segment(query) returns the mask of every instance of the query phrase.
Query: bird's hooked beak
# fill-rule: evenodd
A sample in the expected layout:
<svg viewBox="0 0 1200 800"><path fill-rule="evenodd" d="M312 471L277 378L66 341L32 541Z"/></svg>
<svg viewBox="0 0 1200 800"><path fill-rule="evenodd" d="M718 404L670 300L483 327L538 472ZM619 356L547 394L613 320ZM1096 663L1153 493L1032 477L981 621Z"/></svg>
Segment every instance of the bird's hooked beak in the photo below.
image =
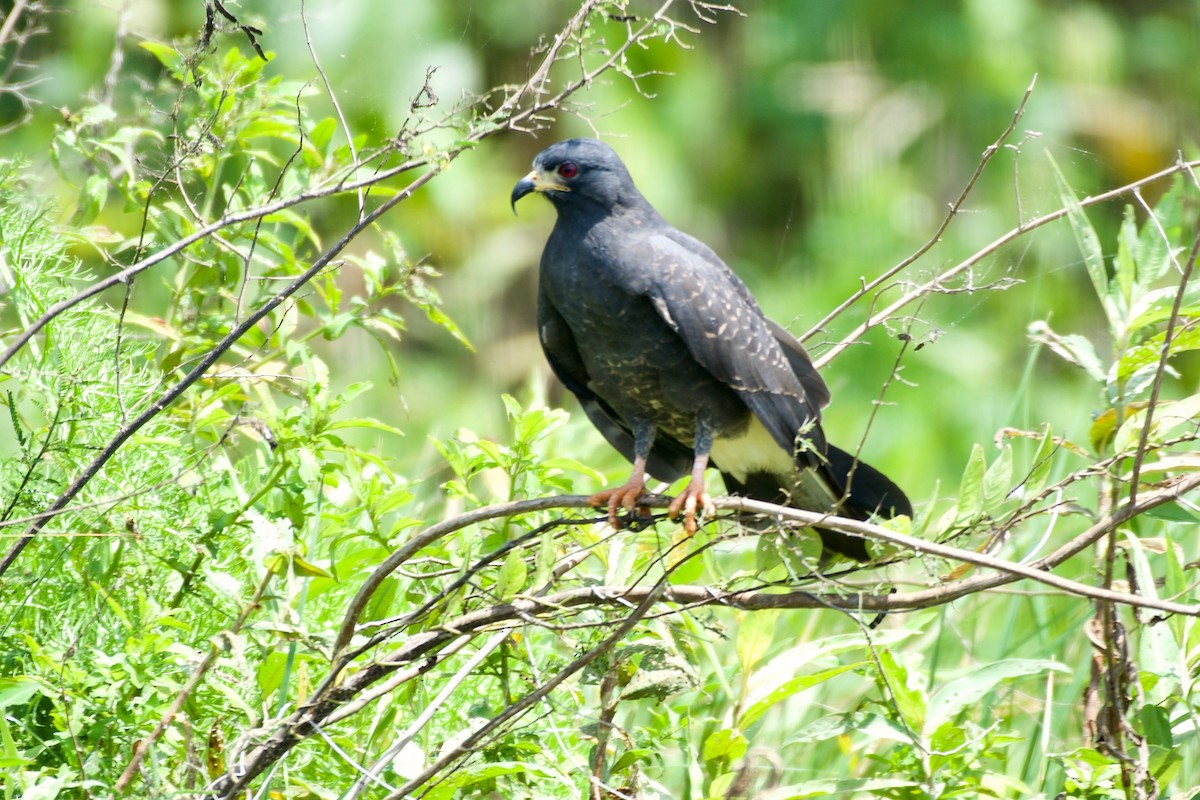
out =
<svg viewBox="0 0 1200 800"><path fill-rule="evenodd" d="M533 192L569 191L569 187L558 181L557 176L552 173L548 175L539 169L534 169L517 183L512 190L511 203L515 215L515 204L521 198Z"/></svg>

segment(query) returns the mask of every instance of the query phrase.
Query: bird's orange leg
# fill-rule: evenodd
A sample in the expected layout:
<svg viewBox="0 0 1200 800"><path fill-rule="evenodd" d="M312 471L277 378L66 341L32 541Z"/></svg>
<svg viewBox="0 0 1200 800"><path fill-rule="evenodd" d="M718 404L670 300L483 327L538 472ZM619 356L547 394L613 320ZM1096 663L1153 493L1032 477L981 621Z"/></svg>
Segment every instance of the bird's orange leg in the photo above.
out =
<svg viewBox="0 0 1200 800"><path fill-rule="evenodd" d="M701 511L707 515L717 512L712 499L704 489L704 472L708 467L708 454L713 439L709 439L707 429L702 426L696 432L696 458L691 464L691 474L688 478L688 484L667 507L667 516L673 519L679 516L679 512L683 511L683 528L690 536L696 533L696 505L700 506Z"/></svg>
<svg viewBox="0 0 1200 800"><path fill-rule="evenodd" d="M639 499L644 492L646 477L646 460L642 458L635 459L633 472L625 484L599 492L588 498L589 505L596 507L607 506L609 523L614 529L618 529L620 525L617 515L619 507L623 507L627 512L633 512Z"/></svg>

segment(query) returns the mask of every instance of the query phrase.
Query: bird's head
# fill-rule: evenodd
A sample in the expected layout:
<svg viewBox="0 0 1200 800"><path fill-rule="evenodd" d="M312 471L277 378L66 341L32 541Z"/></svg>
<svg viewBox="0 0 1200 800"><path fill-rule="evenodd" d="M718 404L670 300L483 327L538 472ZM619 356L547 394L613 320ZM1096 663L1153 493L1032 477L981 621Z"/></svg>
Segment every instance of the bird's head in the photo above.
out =
<svg viewBox="0 0 1200 800"><path fill-rule="evenodd" d="M608 212L623 204L644 203L625 166L612 148L599 140L580 138L555 143L538 154L533 161L533 170L516 184L510 197L515 213L515 203L527 194L537 192L548 198L559 210L597 208Z"/></svg>

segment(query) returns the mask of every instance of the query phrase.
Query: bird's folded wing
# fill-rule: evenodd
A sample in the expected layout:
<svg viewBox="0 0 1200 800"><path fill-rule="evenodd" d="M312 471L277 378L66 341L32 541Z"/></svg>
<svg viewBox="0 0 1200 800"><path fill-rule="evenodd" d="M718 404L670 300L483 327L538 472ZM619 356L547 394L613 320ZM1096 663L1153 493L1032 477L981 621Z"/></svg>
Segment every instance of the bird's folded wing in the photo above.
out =
<svg viewBox="0 0 1200 800"><path fill-rule="evenodd" d="M820 406L829 396L810 362L791 347L788 356L776 335L784 330L768 322L739 279L710 251L687 247L674 236L649 236L646 251L652 262L643 266L649 276L648 295L662 318L679 334L693 358L717 379L732 387L782 448L795 452L798 462L816 466L822 459L826 444L819 424ZM810 383L821 390L810 394L796 368L796 363L808 373Z"/></svg>

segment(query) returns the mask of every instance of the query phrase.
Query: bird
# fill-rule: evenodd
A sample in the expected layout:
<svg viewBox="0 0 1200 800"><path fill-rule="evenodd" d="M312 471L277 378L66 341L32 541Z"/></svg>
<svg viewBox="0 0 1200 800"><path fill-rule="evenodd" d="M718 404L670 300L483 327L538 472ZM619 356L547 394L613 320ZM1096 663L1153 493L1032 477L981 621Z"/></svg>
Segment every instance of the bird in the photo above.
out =
<svg viewBox="0 0 1200 800"><path fill-rule="evenodd" d="M697 511L712 516L713 505L704 483L709 464L720 470L730 494L851 518L913 516L907 495L880 471L827 442L821 424L822 409L831 401L829 390L801 343L786 329L766 317L745 284L708 245L668 224L637 188L626 166L609 144L589 137L555 142L533 158L533 170L515 184L510 199L514 214L518 200L536 192L550 201L558 216L541 255L537 288L537 333L552 372L575 397L594 426L634 467L627 482L590 496L592 506L607 507L609 523L618 528L620 507L633 514L649 476L670 484L688 474L688 486L667 506L670 519L681 515L688 535L698 530ZM864 539L850 534L819 528L823 561L834 552L858 561L871 560Z"/></svg>

